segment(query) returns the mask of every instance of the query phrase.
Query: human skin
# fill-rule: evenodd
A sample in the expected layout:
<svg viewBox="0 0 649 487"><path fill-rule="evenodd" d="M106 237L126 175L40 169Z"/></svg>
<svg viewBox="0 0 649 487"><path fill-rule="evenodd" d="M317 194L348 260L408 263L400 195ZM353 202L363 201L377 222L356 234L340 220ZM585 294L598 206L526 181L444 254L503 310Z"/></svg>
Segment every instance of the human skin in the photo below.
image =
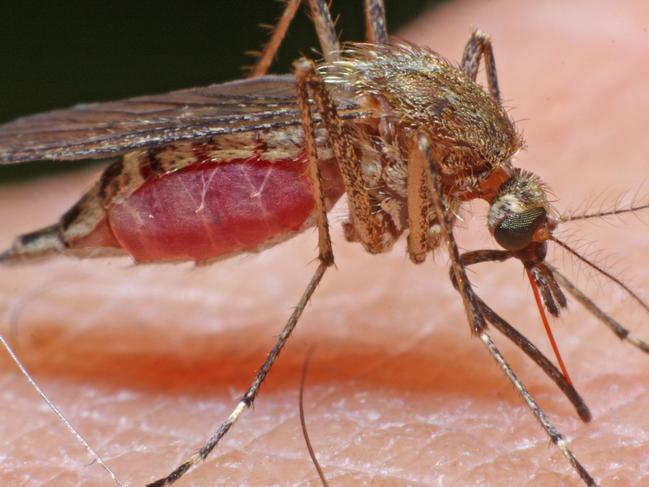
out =
<svg viewBox="0 0 649 487"><path fill-rule="evenodd" d="M345 242L340 229L345 209L339 206L331 212L336 268L329 271L251 410L246 412L205 464L189 473L178 485L320 485L305 446L298 419L298 390L306 351L314 346L305 388L306 419L311 439L330 485L543 486L583 485L558 449L554 447L481 344L470 333L460 299L448 281L445 252L416 267L407 259L403 242L386 255L368 256L359 245ZM14 345L37 381L127 485L141 485L164 475L200 445L230 411L252 379L315 267L316 232L310 232L259 255L241 257L199 269L189 265L133 266L126 259L78 261L66 258L1 270L0 301L3 331L12 323ZM518 2L504 0L487 2L453 2L429 12L398 35L458 61L472 25L492 36L503 98L528 145L514 163L539 175L550 185L559 213L580 206L594 210L612 205L620 194L641 188L649 166L649 63L649 6L644 2ZM649 482L649 357L618 339L572 300L568 313L552 325L574 383L592 409L593 422L582 424L566 399L535 365L496 331L491 332L501 350L591 474L605 486L642 486ZM0 402L0 485L111 485L111 480L56 419L4 356ZM646 262L649 231L642 214L602 223L564 223L557 233L642 292L649 286ZM96 177L96 170L3 188L0 195L0 243L7 247L13 235L53 222ZM477 266L468 273L480 295L546 353L550 352L520 263ZM549 258L617 319L648 340L647 315L617 288L560 251L550 251ZM485 229L485 203L475 203L456 232L463 250L496 247Z"/></svg>

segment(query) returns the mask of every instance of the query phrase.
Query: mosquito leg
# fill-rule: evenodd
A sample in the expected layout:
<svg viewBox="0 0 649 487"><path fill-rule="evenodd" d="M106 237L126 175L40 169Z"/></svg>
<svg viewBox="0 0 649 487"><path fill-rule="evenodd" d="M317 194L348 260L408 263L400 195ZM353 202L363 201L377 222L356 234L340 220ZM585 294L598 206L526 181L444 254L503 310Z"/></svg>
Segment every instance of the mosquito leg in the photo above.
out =
<svg viewBox="0 0 649 487"><path fill-rule="evenodd" d="M316 70L313 62L303 58L295 62L296 77L304 82L308 88L309 95L313 100L320 118L320 122L326 131L329 144L338 164L348 200L350 215L351 226L355 232L355 239L360 241L368 252L377 253L386 250L386 240L389 236L380 215L375 213L365 180L362 174L356 153L349 134L345 129L342 121L322 79Z"/></svg>
<svg viewBox="0 0 649 487"><path fill-rule="evenodd" d="M331 16L327 0L309 0L310 12L317 34L321 47L324 59L328 62L338 59L339 55L340 47L334 23Z"/></svg>
<svg viewBox="0 0 649 487"><path fill-rule="evenodd" d="M310 298L320 282L328 266L322 260L306 288L301 298L287 322L277 340L257 374L253 382L242 398L227 418L201 448L167 476L149 484L148 487L161 487L170 485L179 479L190 469L205 460L210 453L247 408L252 405L259 389L294 329Z"/></svg>
<svg viewBox="0 0 649 487"><path fill-rule="evenodd" d="M412 139L410 163L415 167L408 172L426 170L428 185L431 190L436 215L441 227L442 237L446 241L451 262L451 274L463 299L465 309L472 331L477 335L513 385L552 441L561 451L586 484L590 487L597 486L595 481L580 463L569 448L567 442L550 421L509 365L491 339L486 330L485 320L479 300L472 289L460 257L458 248L453 235L450 217L445 208L441 181L437 164L434 159L430 139L427 134L419 132Z"/></svg>
<svg viewBox="0 0 649 487"><path fill-rule="evenodd" d="M443 197L443 189L433 159L430 140L427 134L419 132L411 140L410 154L410 162L408 166L408 179L414 178L425 183L430 190L434 211L440 226L442 240L446 242L450 259L451 273L462 297L469 324L473 333L480 334L486 327L484 319L480 311L476 298L466 274L465 267L461 261L460 254L452 232L452 222ZM420 215L409 215L409 221L420 221ZM408 245L410 246L412 239L408 238ZM407 188L411 190L411 183ZM408 210L413 210L409 205Z"/></svg>
<svg viewBox="0 0 649 487"><path fill-rule="evenodd" d="M591 421L591 414L587 406L572 384L568 382L563 374L523 335L501 317L479 297L476 296L486 320L508 338L532 359L561 390L574 406L581 419L585 422ZM513 257L511 252L504 250L478 250L464 253L460 257L462 264L468 266L486 262L501 262ZM535 266L538 271L545 275L549 275L546 285L546 292L550 292L562 308L566 306L565 297L548 269ZM453 275L451 279L455 287Z"/></svg>
<svg viewBox="0 0 649 487"><path fill-rule="evenodd" d="M591 313L609 328L617 336L622 340L625 340L646 353L649 353L649 344L634 335L627 329L597 306L594 302L579 290L576 286L554 267L549 264L545 263L544 264L554 276L561 286L562 286Z"/></svg>
<svg viewBox="0 0 649 487"><path fill-rule="evenodd" d="M329 230L325 198L322 187L322 179L319 168L315 131L315 123L312 116L309 95L309 71L305 72L301 68L304 62L300 60L296 62L296 87L298 102L305 139L305 146L309 163L310 177L317 209L317 222L319 241L319 259L322 265L327 267L334 264L334 260Z"/></svg>
<svg viewBox="0 0 649 487"><path fill-rule="evenodd" d="M309 105L308 86L309 81L303 72L298 69L296 74L298 100L305 138L305 146L308 157L309 170L316 206L317 223L319 238L319 265L284 327L276 342L263 363L251 385L228 417L200 449L166 477L149 484L149 487L161 487L172 484L194 466L205 460L210 453L247 408L251 407L266 377L296 326L308 302L328 268L334 264L333 254L329 232L326 208L318 165L314 123Z"/></svg>
<svg viewBox="0 0 649 487"><path fill-rule="evenodd" d="M366 37L367 42L379 44L386 44L389 40L386 23L384 0L365 0Z"/></svg>
<svg viewBox="0 0 649 487"><path fill-rule="evenodd" d="M466 76L475 81L478 73L480 58L482 57L485 63L488 86L490 95L499 103L501 100L494 56L491 41L488 35L476 29L471 35L465 47L462 58L461 67Z"/></svg>
<svg viewBox="0 0 649 487"><path fill-rule="evenodd" d="M283 14L277 22L274 28L270 38L250 73L249 77L257 77L265 75L268 71L286 34L290 24L298 10L301 0L287 0Z"/></svg>
<svg viewBox="0 0 649 487"><path fill-rule="evenodd" d="M287 32L290 25L296 14L302 0L287 0L283 14L278 21L268 42L265 46L258 60L250 73L250 77L258 77L266 74ZM337 59L337 54L340 48L334 24L326 0L309 0L310 12L317 34L325 60L330 61Z"/></svg>
<svg viewBox="0 0 649 487"><path fill-rule="evenodd" d="M257 77L265 75L268 71L287 32L289 27L299 8L301 0L286 0L284 11L274 28L270 38L250 73L250 77ZM333 60L340 48L334 24L326 0L309 0L311 14L318 36L323 54L327 61ZM366 38L368 42L383 44L387 43L389 38L387 33L384 4L383 0L365 0Z"/></svg>
<svg viewBox="0 0 649 487"><path fill-rule="evenodd" d="M407 250L409 257L413 263L423 263L429 250L428 239L428 234L431 222L428 201L430 198L430 192L426 180L426 173L424 169L421 165L410 164L408 169L407 186L407 205L408 225Z"/></svg>
<svg viewBox="0 0 649 487"><path fill-rule="evenodd" d="M487 321L508 338L536 363L545 373L561 390L569 401L573 404L579 417L585 422L589 422L592 418L590 411L582 398L572 384L568 382L560 370L555 367L550 360L523 335L519 332L484 302L481 298L477 297L481 310Z"/></svg>
<svg viewBox="0 0 649 487"><path fill-rule="evenodd" d="M585 423L591 420L591 414L585 403L572 384L567 381L562 373L523 335L501 317L478 296L476 296L486 320L514 343L534 361L562 391L575 407L578 414ZM512 257L511 252L504 250L479 250L463 253L460 258L463 265L467 266L485 262L504 261ZM546 273L548 269L540 269L541 272Z"/></svg>
<svg viewBox="0 0 649 487"><path fill-rule="evenodd" d="M570 449L566 440L550 421L523 384L513 371L489 336L486 331L482 331L479 336L481 340L485 345L492 356L506 375L537 419L548 435L553 443L558 447L581 478L588 487L597 487L597 483L588 472L581 464Z"/></svg>

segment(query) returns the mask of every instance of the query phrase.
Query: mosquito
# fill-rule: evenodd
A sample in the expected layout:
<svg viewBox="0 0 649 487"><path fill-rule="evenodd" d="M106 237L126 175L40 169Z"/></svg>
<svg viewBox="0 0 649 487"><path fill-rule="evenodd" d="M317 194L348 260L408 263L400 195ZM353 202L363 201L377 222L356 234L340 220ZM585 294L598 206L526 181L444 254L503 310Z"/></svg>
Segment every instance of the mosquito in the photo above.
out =
<svg viewBox="0 0 649 487"><path fill-rule="evenodd" d="M16 238L11 248L0 255L0 262L16 263L58 254L87 258L128 254L136 263L180 261L211 262L248 252L260 252L315 226L318 233L318 266L273 347L242 398L204 445L166 476L148 485L160 487L171 484L206 459L255 398L325 273L335 263L329 232L328 210L345 194L349 213L343 225L345 237L373 255L386 252L405 234L409 259L419 265L433 252L444 247L450 258L450 280L461 297L471 331L485 347L550 438L587 486L598 485L491 340L490 327L496 328L528 355L559 387L584 422L592 415L571 381L550 333L559 368L476 294L467 276L466 267L483 262L518 259L530 280L541 317L548 330L546 312L557 317L567 304L566 291L620 338L649 354L649 346L613 319L545 259L549 244L557 245L622 288L645 309L649 307L624 283L586 259L555 235L558 225L573 220L605 216L604 212L562 217L552 209L543 180L534 174L515 168L512 159L525 143L502 105L491 38L476 29L470 36L458 67L429 49L389 39L382 0L365 0L366 42L340 46L326 0L309 0L308 4L323 55L321 62L298 58L290 75L266 74L301 1L290 0L249 79L114 102L87 104L26 117L0 126L0 161L4 164L41 160L113 159L95 185L54 224ZM487 227L502 250L459 251L454 234L461 206L477 198L489 202ZM486 90L475 81L482 60L487 78ZM645 209L648 205L612 210L615 215Z"/></svg>

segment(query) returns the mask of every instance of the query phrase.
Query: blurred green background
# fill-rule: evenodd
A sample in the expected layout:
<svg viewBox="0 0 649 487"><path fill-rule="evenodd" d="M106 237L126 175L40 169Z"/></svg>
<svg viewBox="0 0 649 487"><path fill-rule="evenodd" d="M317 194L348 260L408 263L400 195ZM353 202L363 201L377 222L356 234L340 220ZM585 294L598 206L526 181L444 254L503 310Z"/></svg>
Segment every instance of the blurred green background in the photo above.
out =
<svg viewBox="0 0 649 487"><path fill-rule="evenodd" d="M102 101L204 85L242 77L242 66L252 63L253 58L244 52L261 48L268 35L259 25L274 23L282 11L282 4L274 0L217 0L197 2L67 0L60 2L37 0L21 0L0 11L0 64L3 68L0 78L0 123L19 116L89 101ZM313 28L303 8L290 30L273 72L288 72L291 63L300 53L315 57L312 49L318 46ZM362 40L364 35L363 0L333 0L332 11L341 18L337 24L343 40ZM80 163L43 162L0 167L0 183L45 175L51 172L78 168ZM436 0L385 0L389 27L392 32L433 4Z"/></svg>

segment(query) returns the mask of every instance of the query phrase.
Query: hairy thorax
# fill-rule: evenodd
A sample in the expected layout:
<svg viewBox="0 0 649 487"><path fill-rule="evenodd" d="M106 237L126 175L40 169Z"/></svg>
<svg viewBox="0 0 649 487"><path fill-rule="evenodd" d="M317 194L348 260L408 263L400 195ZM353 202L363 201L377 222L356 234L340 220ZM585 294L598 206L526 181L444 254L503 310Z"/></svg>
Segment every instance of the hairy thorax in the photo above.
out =
<svg viewBox="0 0 649 487"><path fill-rule="evenodd" d="M340 60L320 66L320 71L335 98L352 99L370 116L348 122L348 130L356 148L367 186L373 199L376 212L383 214L390 237L384 243L386 251L408 226L407 215L407 178L410 142L418 131L426 130L434 142L432 150L440 168L445 198L450 211L455 214L462 202L478 197L491 200L497 187L511 175L511 157L522 147L523 142L503 107L459 69L434 52L407 44L390 45L353 44L343 51ZM429 199L430 236L429 249L439 245L438 226ZM353 228L346 232L353 240Z"/></svg>

